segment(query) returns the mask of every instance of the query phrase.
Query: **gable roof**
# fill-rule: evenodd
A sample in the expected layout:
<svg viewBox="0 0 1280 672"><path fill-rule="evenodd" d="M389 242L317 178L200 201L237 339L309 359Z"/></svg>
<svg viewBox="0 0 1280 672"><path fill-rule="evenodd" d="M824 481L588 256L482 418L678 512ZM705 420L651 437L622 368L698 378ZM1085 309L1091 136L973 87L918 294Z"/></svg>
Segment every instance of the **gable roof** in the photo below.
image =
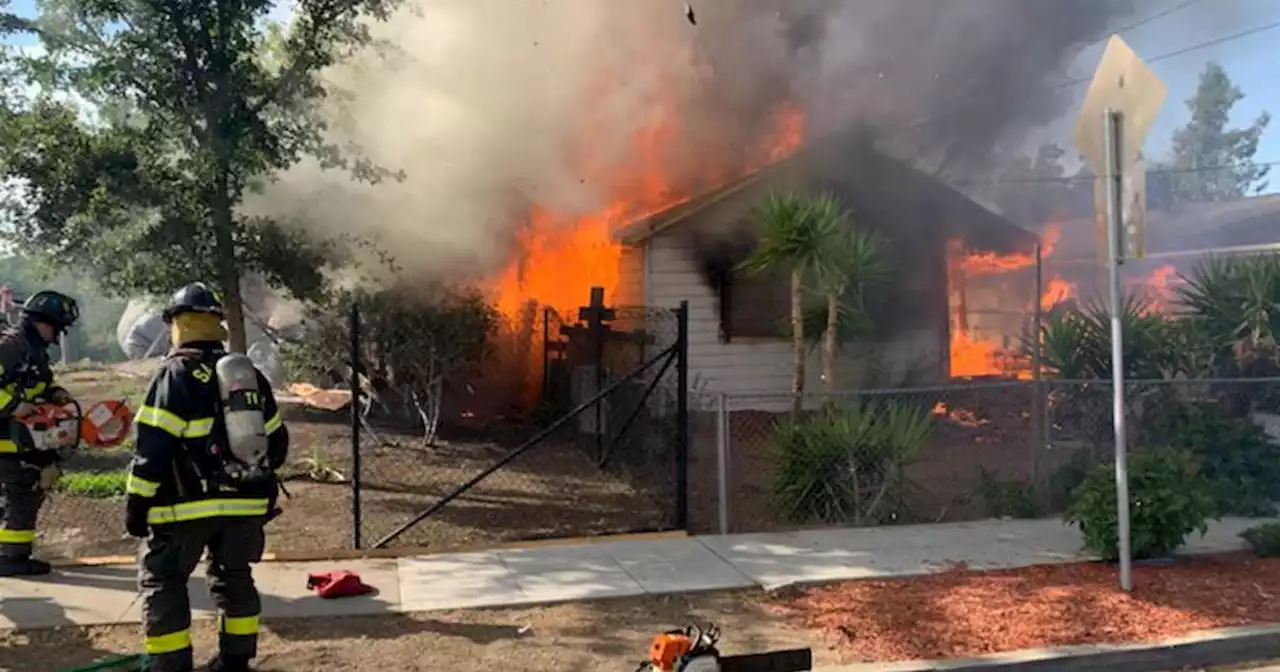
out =
<svg viewBox="0 0 1280 672"><path fill-rule="evenodd" d="M1146 213L1147 247L1149 252L1165 252L1224 247L1243 247L1273 243L1280 228L1280 193L1228 201L1185 204L1171 211L1153 210ZM1094 218L1071 220L1063 224L1063 235L1055 257L1073 261L1092 258L1096 254L1097 230Z"/></svg>
<svg viewBox="0 0 1280 672"><path fill-rule="evenodd" d="M860 127L852 127L811 142L797 152L735 182L630 223L614 233L614 239L626 245L640 245L652 237L704 220L729 202L742 207L759 200L765 191L776 188L835 189L856 216L874 220L882 227L943 226L949 236L961 237L972 250L1004 254L1029 251L1040 238L1034 233L1012 223L940 181L902 162L875 150Z"/></svg>

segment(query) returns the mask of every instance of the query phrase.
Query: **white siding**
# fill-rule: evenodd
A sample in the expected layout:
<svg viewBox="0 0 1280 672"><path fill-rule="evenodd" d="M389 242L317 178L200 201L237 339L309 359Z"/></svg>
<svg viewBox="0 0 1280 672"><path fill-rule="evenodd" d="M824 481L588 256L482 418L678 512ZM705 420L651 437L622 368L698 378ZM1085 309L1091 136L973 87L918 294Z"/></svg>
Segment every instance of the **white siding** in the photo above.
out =
<svg viewBox="0 0 1280 672"><path fill-rule="evenodd" d="M760 393L759 398L738 398L734 408L775 411L788 409L792 370L791 343L787 340L772 341L736 339L729 343L720 342L717 297L698 270L690 249L682 237L658 235L646 241L644 270L647 275L640 284L646 290L645 305L675 307L683 300L689 301L689 375L695 393ZM876 386L892 386L924 362L938 361L941 345L934 330L904 335L891 343L844 353L838 368L838 388L846 390L869 383ZM816 391L821 388L819 355L815 349L808 357L806 389Z"/></svg>

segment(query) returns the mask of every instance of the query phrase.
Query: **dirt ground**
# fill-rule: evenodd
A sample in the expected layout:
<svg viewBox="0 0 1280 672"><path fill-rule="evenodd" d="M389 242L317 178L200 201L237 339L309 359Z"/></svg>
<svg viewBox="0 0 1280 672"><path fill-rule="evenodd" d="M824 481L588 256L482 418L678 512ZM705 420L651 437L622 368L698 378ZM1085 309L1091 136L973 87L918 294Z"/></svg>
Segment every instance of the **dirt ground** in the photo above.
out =
<svg viewBox="0 0 1280 672"><path fill-rule="evenodd" d="M562 441L550 441L526 453L396 540L394 545L446 550L534 538L582 536L672 528L675 504L669 483L640 484L619 471L601 471L578 449ZM533 430L497 440L442 440L428 447L419 436L376 427L361 434L362 538L366 545L376 541L498 461ZM290 464L283 470L289 497L280 502L285 512L268 526L268 550L294 552L352 548L351 434L347 412L329 413L282 402L282 409L292 440ZM40 547L45 557L87 557L133 553L136 543L123 534L121 501L53 493L42 511ZM140 362L121 366L88 368L63 374L60 381L87 405L105 398L127 398L136 410L152 368ZM67 470L108 472L124 470L130 456L128 449L82 452L66 464ZM342 482L315 482L315 474L336 471Z"/></svg>
<svg viewBox="0 0 1280 672"><path fill-rule="evenodd" d="M526 609L483 610L392 616L267 622L257 665L264 672L290 672L308 670L342 670L348 672L508 670L512 672L559 670L631 672L646 655L651 638L658 632L692 623L714 622L722 628L722 649L728 654L816 646L808 633L791 629L767 611L763 594L721 593L684 596L615 600ZM0 668L21 672L56 672L136 650L139 638L136 626L0 634ZM200 657L211 651L215 641L211 623L198 625L194 644ZM817 659L824 664L836 662L834 658L815 648Z"/></svg>
<svg viewBox="0 0 1280 672"><path fill-rule="evenodd" d="M1061 445L1034 455L1036 425L1032 419L1032 392L1029 384L966 385L882 395L876 398L916 403L935 409L935 429L927 445L904 472L912 487L893 519L898 523L936 523L982 519L991 515L980 495L981 474L984 470L1008 481L1027 481L1035 470L1043 480L1070 457L1071 449ZM778 518L771 494L773 469L773 426L787 414L740 410L729 413L729 511L731 532L762 532L792 529L800 525ZM696 532L717 531L716 450L716 421L713 413L695 413L694 440L690 468L690 499L694 505L690 518Z"/></svg>

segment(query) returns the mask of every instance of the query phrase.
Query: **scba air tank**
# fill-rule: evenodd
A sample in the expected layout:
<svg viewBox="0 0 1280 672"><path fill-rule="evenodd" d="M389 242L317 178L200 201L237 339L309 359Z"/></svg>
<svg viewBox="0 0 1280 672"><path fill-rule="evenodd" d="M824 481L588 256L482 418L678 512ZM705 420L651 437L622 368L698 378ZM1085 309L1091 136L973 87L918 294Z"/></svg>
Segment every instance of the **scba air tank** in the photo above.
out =
<svg viewBox="0 0 1280 672"><path fill-rule="evenodd" d="M216 370L223 411L228 447L231 454L250 468L265 466L268 449L268 439L265 427L263 391L259 389L257 369L247 356L237 353L227 353L216 362Z"/></svg>

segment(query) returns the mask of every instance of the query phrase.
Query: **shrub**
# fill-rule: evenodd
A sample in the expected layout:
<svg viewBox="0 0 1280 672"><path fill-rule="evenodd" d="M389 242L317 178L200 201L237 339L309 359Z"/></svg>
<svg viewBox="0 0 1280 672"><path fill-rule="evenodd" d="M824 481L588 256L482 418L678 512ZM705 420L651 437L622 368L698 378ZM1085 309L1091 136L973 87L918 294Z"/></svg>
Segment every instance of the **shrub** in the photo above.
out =
<svg viewBox="0 0 1280 672"><path fill-rule="evenodd" d="M1269 522L1250 527L1239 535L1247 542L1257 556L1264 557L1275 557L1280 556L1280 522Z"/></svg>
<svg viewBox="0 0 1280 672"><path fill-rule="evenodd" d="M279 355L293 380L341 379L349 383L349 317L353 303L361 307L362 374L384 400L400 401L408 418L422 424L425 440L434 441L441 418L444 395L474 371L491 352L501 316L479 291L464 287L404 283L384 290L341 293L310 307L305 322L305 335L297 342L285 344Z"/></svg>
<svg viewBox="0 0 1280 672"><path fill-rule="evenodd" d="M905 485L901 471L922 449L933 429L933 415L926 408L883 401L856 401L850 408L799 421L780 423L775 430L773 457L776 469L773 491L781 517L795 522L860 523L876 519L895 498L895 491Z"/></svg>
<svg viewBox="0 0 1280 672"><path fill-rule="evenodd" d="M1196 458L1189 451L1166 448L1143 450L1130 456L1129 475L1132 555L1140 559L1166 557L1182 545L1187 535L1194 531L1207 532L1207 519L1216 517L1212 485L1200 474ZM1091 471L1086 479L1074 492L1073 500L1066 513L1065 520L1080 527L1087 549L1107 560L1118 559L1117 502L1114 467L1100 464Z"/></svg>
<svg viewBox="0 0 1280 672"><path fill-rule="evenodd" d="M54 487L55 491L70 495L98 499L109 499L123 497L125 493L128 474L124 472L73 472L64 473Z"/></svg>
<svg viewBox="0 0 1280 672"><path fill-rule="evenodd" d="M1181 403L1166 406L1150 420L1144 439L1148 444L1188 450L1199 459L1201 474L1211 482L1219 513L1252 516L1265 516L1276 512L1272 501L1280 495L1280 447L1271 441L1264 431L1247 417L1233 418L1218 405Z"/></svg>

